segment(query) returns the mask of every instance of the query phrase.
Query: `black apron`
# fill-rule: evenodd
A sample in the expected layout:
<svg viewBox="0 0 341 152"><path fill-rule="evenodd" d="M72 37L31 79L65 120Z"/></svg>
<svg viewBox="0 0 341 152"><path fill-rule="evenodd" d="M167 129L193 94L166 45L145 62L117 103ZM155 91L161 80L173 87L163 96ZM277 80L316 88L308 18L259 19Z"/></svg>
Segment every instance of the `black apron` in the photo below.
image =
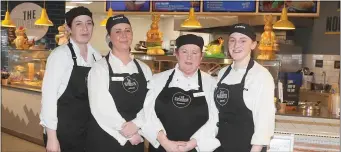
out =
<svg viewBox="0 0 341 152"><path fill-rule="evenodd" d="M72 44L68 42L68 46L71 52L74 64L73 68L67 87L65 91L58 100L57 105L57 112L58 122L56 131L58 140L60 144L61 152L84 152L85 147L87 124L91 113L90 111L88 95L87 84L87 78L89 71L92 68L90 67L77 66L76 56ZM44 142L46 147L47 141L47 137L44 133ZM94 61L96 60L93 54Z"/></svg>
<svg viewBox="0 0 341 152"><path fill-rule="evenodd" d="M160 120L164 127L167 133L167 139L174 141L189 141L191 136L198 130L208 121L209 115L208 106L204 95L195 97L194 98L194 94L203 93L201 74L200 70L198 70L198 82L200 87L199 90L193 90L185 91L181 88L173 87L169 88L169 85L173 78L175 71L175 69L169 77L165 86L156 99L155 104L155 111L157 116ZM165 152L165 149L160 145L157 150L151 144L149 147L150 152ZM192 152L196 152L196 148L190 151Z"/></svg>
<svg viewBox="0 0 341 152"><path fill-rule="evenodd" d="M245 104L243 97L243 92L248 90L244 86L246 77L249 71L254 65L254 60L250 59L245 73L242 79L241 83L230 85L225 84L220 82L231 72L232 66L231 66L226 70L221 79L220 79L214 92L214 98L217 108L219 111L219 121L217 125L219 129L217 137L221 143L221 146L214 151L219 152L250 152L252 147L251 142L252 137L254 133L254 128L253 115L251 110L249 110ZM264 146L262 150L263 151L267 149Z"/></svg>
<svg viewBox="0 0 341 152"><path fill-rule="evenodd" d="M117 74L114 73L109 63L109 54L105 57L107 62L109 71L109 91L113 98L117 109L120 115L128 122L136 118L137 113L142 109L145 97L148 90L147 87L147 82L142 70L138 62L134 59L133 61L138 69L138 73L135 73L131 75L127 73ZM91 152L143 152L144 148L144 144L132 145L129 141L122 147L117 140L101 128L93 116L91 116L89 124L87 144L86 151ZM124 78L123 81L112 81L112 77L119 77ZM110 121L116 121L114 120L107 120Z"/></svg>

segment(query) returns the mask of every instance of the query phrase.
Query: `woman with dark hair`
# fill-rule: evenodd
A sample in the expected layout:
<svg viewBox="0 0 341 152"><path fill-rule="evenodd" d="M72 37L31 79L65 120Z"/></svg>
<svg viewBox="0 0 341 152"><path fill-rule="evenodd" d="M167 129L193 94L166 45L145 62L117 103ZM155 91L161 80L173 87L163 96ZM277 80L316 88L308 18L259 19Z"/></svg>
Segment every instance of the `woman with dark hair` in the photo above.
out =
<svg viewBox="0 0 341 152"><path fill-rule="evenodd" d="M55 48L48 58L42 88L42 107L40 115L41 124L44 128L44 140L47 152L83 152L85 147L86 130L88 121L90 114L87 85L86 83L88 72L95 61L101 59L101 55L87 43L91 40L94 25L91 12L86 8L81 6L72 9L65 14L66 17L67 29L71 34L69 43Z"/></svg>
<svg viewBox="0 0 341 152"><path fill-rule="evenodd" d="M118 15L109 18L107 22L106 27L110 40L109 44L111 51L101 60L97 62L89 72L88 81L89 98L91 111L92 115L90 119L87 138L87 144L86 151L91 152L106 152L110 151L115 152L141 152L144 148L143 140L139 132L139 127L140 129L144 122L143 110L142 110L144 101L147 91L147 82L152 77L152 73L149 67L144 63L130 56L130 47L132 42L133 36L132 28L128 19L123 15Z"/></svg>

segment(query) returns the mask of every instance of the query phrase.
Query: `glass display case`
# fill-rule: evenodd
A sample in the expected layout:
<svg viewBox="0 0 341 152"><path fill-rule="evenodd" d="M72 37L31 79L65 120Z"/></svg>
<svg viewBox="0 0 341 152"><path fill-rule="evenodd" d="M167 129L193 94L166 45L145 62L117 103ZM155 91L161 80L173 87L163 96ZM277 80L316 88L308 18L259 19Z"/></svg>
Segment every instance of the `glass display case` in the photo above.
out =
<svg viewBox="0 0 341 152"><path fill-rule="evenodd" d="M150 66L153 72L153 73L157 73L173 68L177 62L177 61L176 57L172 55L166 56L153 56L142 54L134 54L134 57L142 61L143 61ZM201 70L206 72L210 74L214 77L216 77L219 71L219 70L228 65L232 64L233 60L231 59L206 58L203 58L200 67ZM273 76L276 86L278 81L281 64L282 63L278 60L256 60L257 62L269 70L269 71Z"/></svg>
<svg viewBox="0 0 341 152"><path fill-rule="evenodd" d="M46 61L50 53L50 51L46 50L17 50L11 49L13 50L8 50L8 71L10 72L10 76L8 81L8 85L15 87L26 89L41 89L42 81L44 76Z"/></svg>

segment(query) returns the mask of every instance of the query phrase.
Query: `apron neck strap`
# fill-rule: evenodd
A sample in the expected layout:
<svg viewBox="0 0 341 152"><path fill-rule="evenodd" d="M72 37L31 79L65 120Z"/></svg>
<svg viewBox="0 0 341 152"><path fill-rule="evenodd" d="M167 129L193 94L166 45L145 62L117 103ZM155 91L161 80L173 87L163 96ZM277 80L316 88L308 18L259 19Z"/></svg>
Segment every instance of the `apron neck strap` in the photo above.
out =
<svg viewBox="0 0 341 152"><path fill-rule="evenodd" d="M110 51L107 56L105 56L106 61L108 66L109 71L109 75L112 76L114 75L113 71L109 63L109 61ZM110 77L109 79L111 79Z"/></svg>
<svg viewBox="0 0 341 152"><path fill-rule="evenodd" d="M240 82L244 85L246 77L250 69L252 68L254 64L254 60L252 59L250 59L250 60L247 67L246 71L242 79L242 82Z"/></svg>
<svg viewBox="0 0 341 152"><path fill-rule="evenodd" d="M109 73L112 77L114 74L114 73L110 65L109 60L110 53L109 51L108 55L105 56L106 61L108 66L109 72ZM134 59L133 60L138 70L139 75L140 74L144 74L143 73L142 69L138 62ZM144 78L146 79L145 76Z"/></svg>
<svg viewBox="0 0 341 152"><path fill-rule="evenodd" d="M72 42L71 44L70 42L67 44L70 50L74 64L74 66L77 66L77 61L76 60L77 58L73 48Z"/></svg>
<svg viewBox="0 0 341 152"><path fill-rule="evenodd" d="M230 65L227 70L226 70L221 78L218 83L218 85L220 85L222 81L222 80L226 79L225 78L230 72L232 68L232 65Z"/></svg>
<svg viewBox="0 0 341 152"><path fill-rule="evenodd" d="M202 79L200 69L198 69L197 74L198 72L198 77L199 91L203 92L201 91L203 91L202 84ZM172 81L175 71L175 68L169 77L166 83L165 88L168 88L171 81Z"/></svg>

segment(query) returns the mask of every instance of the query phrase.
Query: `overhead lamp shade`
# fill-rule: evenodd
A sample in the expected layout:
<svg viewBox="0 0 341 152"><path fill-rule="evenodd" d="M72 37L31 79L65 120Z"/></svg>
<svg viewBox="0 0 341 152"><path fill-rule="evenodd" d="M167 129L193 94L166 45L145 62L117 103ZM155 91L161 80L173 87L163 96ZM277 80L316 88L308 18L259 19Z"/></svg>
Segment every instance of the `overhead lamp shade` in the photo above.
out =
<svg viewBox="0 0 341 152"><path fill-rule="evenodd" d="M200 28L202 27L200 23L196 18L194 14L194 8L192 8L194 7L190 8L190 10L189 14L188 19L185 20L181 25L181 27L192 28Z"/></svg>
<svg viewBox="0 0 341 152"><path fill-rule="evenodd" d="M48 26L53 26L54 24L50 21L47 13L45 8L42 8L42 10L41 15L39 19L35 21L35 25Z"/></svg>
<svg viewBox="0 0 341 152"><path fill-rule="evenodd" d="M5 14L5 18L1 23L1 25L4 27L16 27L16 26L12 21L10 18L10 15L8 11L7 10Z"/></svg>
<svg viewBox="0 0 341 152"><path fill-rule="evenodd" d="M287 11L286 7L283 7L281 15L280 20L276 22L273 26L273 29L284 30L294 30L295 28L294 24L288 20Z"/></svg>
<svg viewBox="0 0 341 152"><path fill-rule="evenodd" d="M113 17L113 12L112 8L109 8L107 15L107 17L101 21L100 26L106 26L107 21L112 15Z"/></svg>

